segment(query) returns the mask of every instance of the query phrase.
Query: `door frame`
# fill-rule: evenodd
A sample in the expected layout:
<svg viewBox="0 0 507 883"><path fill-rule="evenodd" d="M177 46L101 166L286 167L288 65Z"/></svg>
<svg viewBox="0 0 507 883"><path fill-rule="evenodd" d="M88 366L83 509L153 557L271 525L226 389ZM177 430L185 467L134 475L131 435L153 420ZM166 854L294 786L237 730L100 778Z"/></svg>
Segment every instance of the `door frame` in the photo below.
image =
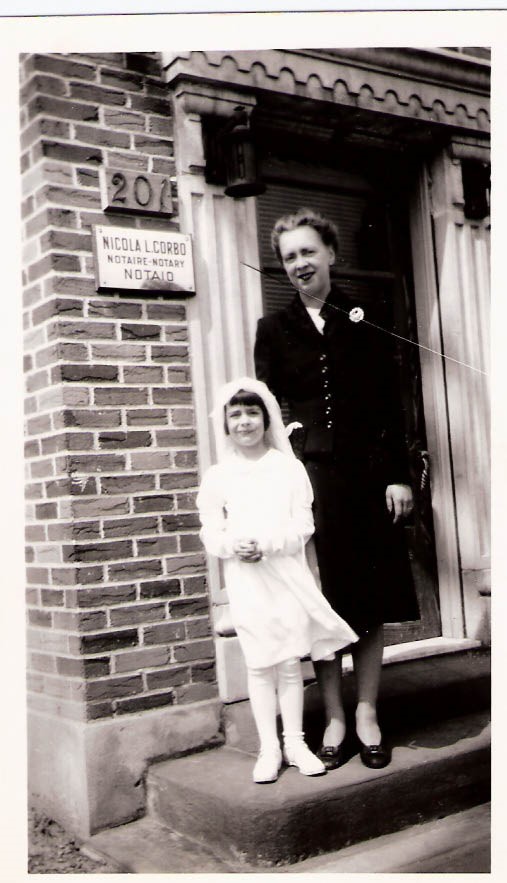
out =
<svg viewBox="0 0 507 883"><path fill-rule="evenodd" d="M431 470L430 474L434 535L437 561L438 585L442 631L442 637L460 638L465 636L465 624L462 597L462 587L452 470L452 458L450 444L448 405L446 395L443 359L437 357L426 349L420 348L420 361L423 402L428 450L430 454ZM412 246L413 276L417 327L427 331L419 340L425 339L425 346L441 353L443 335L439 300L428 169L426 165L421 166L417 187L410 204L410 230Z"/></svg>
<svg viewBox="0 0 507 883"><path fill-rule="evenodd" d="M196 278L196 296L189 304L191 367L196 410L199 463L201 471L212 462L214 446L209 419L214 388L241 373L253 374L253 346L258 318L263 314L260 275L244 266L260 267L256 215L254 197L234 199L224 196L223 187L206 183L202 115L210 113L227 117L237 102L255 104L255 98L220 86L219 95L211 86L179 81L173 93L174 104L176 157L181 231L193 235ZM449 434L449 418L442 361L421 349L422 390L428 446L432 463L432 497L442 631L443 638L464 639L466 634ZM428 345L440 353L442 333L427 169L421 164L419 183L410 205L410 219L417 326L428 329ZM228 606L219 566L209 560L209 583L216 647L219 694L225 703L247 698L246 672L238 641L228 617ZM218 359L217 353L230 353L225 365Z"/></svg>
<svg viewBox="0 0 507 883"><path fill-rule="evenodd" d="M293 208L297 205L312 205L332 217L332 208L326 209L320 204L319 193L336 194L336 199L340 200L340 194L354 194L371 193L371 181L366 182L363 169L370 168L375 159L371 154L371 148L363 153L363 158L359 162L356 149L351 157L355 160L352 172L345 164L337 168L325 163L314 168L306 165L296 155L284 160L274 156L273 144L269 147L269 137L276 138L276 132L267 132L265 136L268 147L260 165L262 178L269 193L270 187L285 188L288 202ZM387 625L385 631L386 646L391 646L438 639L443 635L439 603L436 549L433 542L434 566L425 583L424 577L417 585L420 611L420 619L409 623ZM258 246L263 255L261 270L270 274L279 273L285 275L270 248L266 254L267 238L266 207L262 207L262 196L261 207L257 213L258 229L263 226L262 237L264 241ZM389 276L400 286L400 273L405 274L405 263L400 254L400 247L390 242L391 252L396 252L398 263L404 267L396 273L394 266L384 267L384 275ZM411 197L410 206L403 198L403 220L397 222L407 228L413 208L413 194L408 193L407 187L402 187L403 196ZM388 169L392 162L393 152L383 147L380 165ZM410 235L402 247L409 257L410 263L408 278L413 279ZM300 200L294 201L292 187L311 188L308 196L303 192ZM410 319L418 326L418 319L414 307L404 307L410 310ZM413 159L407 166L407 181L413 176ZM290 297L291 286L287 283L282 302L286 304L286 297ZM273 193L272 198L283 206L284 196ZM421 183L422 165L420 161L417 188ZM386 202L390 202L393 197L392 190L386 193ZM270 222L274 220L272 199L270 202ZM341 228L339 219L335 218L340 235L344 232ZM420 402L424 413L424 400L421 389ZM346 279L347 273L350 269L347 264L343 272ZM335 276L336 283L340 288L340 275ZM397 158L395 171L399 172L399 158ZM420 364L415 373L420 376ZM394 226L391 218L391 237ZM271 309L279 307L271 302ZM397 331L405 333L401 325ZM432 522L429 533L433 534ZM414 578L417 583L418 577L414 572ZM413 287L407 279L407 286ZM428 449L427 441L423 446ZM429 289L423 288L424 293Z"/></svg>

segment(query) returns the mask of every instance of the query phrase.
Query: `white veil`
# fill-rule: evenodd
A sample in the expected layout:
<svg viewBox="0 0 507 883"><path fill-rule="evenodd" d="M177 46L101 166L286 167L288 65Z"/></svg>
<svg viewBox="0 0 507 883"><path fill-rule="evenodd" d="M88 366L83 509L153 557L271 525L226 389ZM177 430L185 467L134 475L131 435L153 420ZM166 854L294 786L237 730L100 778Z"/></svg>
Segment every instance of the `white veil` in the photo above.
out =
<svg viewBox="0 0 507 883"><path fill-rule="evenodd" d="M219 461L227 454L233 451L233 444L225 431L224 420L224 408L233 396L241 390L257 394L265 404L270 420L270 424L265 434L265 439L268 446L276 449L285 454L295 456L284 425L280 408L276 399L264 382L247 376L243 376L228 382L218 390L213 411L211 415L214 431L217 451L217 457Z"/></svg>
<svg viewBox="0 0 507 883"><path fill-rule="evenodd" d="M296 458L289 439L288 431L284 424L279 404L264 382L244 375L223 385L218 391L215 400L215 405L211 415L214 431L218 462L234 450L230 437L225 433L224 416L224 407L239 390L256 393L264 402L270 419L270 425L265 434L265 439L267 444L283 453ZM306 561L320 589L321 584L313 537L310 537L305 547Z"/></svg>

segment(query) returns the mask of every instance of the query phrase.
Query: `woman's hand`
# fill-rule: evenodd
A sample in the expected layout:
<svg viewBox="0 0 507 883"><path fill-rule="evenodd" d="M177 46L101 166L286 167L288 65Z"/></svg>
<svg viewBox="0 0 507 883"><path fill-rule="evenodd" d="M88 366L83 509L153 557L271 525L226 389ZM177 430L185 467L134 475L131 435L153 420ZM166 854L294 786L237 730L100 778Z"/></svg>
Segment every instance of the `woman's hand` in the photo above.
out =
<svg viewBox="0 0 507 883"><path fill-rule="evenodd" d="M400 518L408 516L413 511L413 495L410 486L403 484L394 484L388 486L386 490L386 502L388 510L393 517L393 523L396 523Z"/></svg>
<svg viewBox="0 0 507 883"><path fill-rule="evenodd" d="M254 563L259 561L264 556L256 540L248 539L241 539L236 542L233 547L234 554L242 560L242 561Z"/></svg>

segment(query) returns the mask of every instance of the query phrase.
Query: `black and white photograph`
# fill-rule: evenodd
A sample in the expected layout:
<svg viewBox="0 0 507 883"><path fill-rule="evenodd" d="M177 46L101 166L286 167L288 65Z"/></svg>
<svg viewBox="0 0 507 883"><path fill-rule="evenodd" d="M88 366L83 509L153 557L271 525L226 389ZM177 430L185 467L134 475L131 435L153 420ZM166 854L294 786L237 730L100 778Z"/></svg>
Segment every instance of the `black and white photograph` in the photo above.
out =
<svg viewBox="0 0 507 883"><path fill-rule="evenodd" d="M26 725L26 866L29 874L491 873L491 366L491 42L480 38L446 26L423 38L406 26L389 41L389 27L340 34L339 13L320 13L321 42L295 13L240 15L237 43L219 42L220 15L210 16L213 38L171 39L170 15L146 37L113 26L106 35L21 41L17 54L17 142L19 273L14 299L22 332L24 491L23 617L26 621L26 681L19 686ZM249 40L244 30L255 16L259 27Z"/></svg>

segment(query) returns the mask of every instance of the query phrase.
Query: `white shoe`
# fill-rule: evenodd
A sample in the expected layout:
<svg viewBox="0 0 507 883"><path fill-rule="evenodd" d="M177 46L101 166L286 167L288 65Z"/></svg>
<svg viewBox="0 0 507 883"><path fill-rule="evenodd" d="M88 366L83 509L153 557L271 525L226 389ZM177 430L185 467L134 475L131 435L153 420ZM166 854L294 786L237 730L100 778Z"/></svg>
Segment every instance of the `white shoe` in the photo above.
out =
<svg viewBox="0 0 507 883"><path fill-rule="evenodd" d="M311 752L305 742L301 739L284 745L284 754L286 762L291 766L296 766L303 775L312 776L322 775L326 772L326 768L321 760Z"/></svg>
<svg viewBox="0 0 507 883"><path fill-rule="evenodd" d="M260 751L258 758L253 771L253 781L256 783L268 783L276 781L282 764L282 756L279 746L272 749L265 749Z"/></svg>

